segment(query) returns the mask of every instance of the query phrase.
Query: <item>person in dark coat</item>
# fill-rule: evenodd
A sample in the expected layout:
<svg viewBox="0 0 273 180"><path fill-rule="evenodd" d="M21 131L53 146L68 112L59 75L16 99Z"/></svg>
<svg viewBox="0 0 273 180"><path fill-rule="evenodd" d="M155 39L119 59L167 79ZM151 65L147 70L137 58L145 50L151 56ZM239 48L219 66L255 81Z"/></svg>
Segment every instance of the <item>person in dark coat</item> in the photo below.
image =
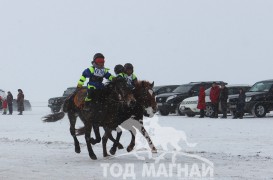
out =
<svg viewBox="0 0 273 180"><path fill-rule="evenodd" d="M13 96L10 91L8 91L7 99L8 109L9 111L9 115L12 115L13 111Z"/></svg>
<svg viewBox="0 0 273 180"><path fill-rule="evenodd" d="M199 118L204 118L206 105L205 102L205 90L204 86L200 86L198 99L198 103L197 108L200 109L200 114Z"/></svg>
<svg viewBox="0 0 273 180"><path fill-rule="evenodd" d="M220 118L227 118L227 105L228 93L228 89L223 82L221 85L220 95L219 100L220 98L221 111L222 109L223 116Z"/></svg>
<svg viewBox="0 0 273 180"><path fill-rule="evenodd" d="M17 115L22 115L24 110L24 95L22 90L20 89L18 89L17 102L19 114Z"/></svg>
<svg viewBox="0 0 273 180"><path fill-rule="evenodd" d="M236 106L236 113L235 111L233 119L237 119L239 117L241 119L243 118L244 112L245 100L246 96L244 90L241 88L239 91L239 95L238 100Z"/></svg>
<svg viewBox="0 0 273 180"><path fill-rule="evenodd" d="M210 91L210 98L213 110L213 114L212 114L211 118L218 118L218 114L219 102L219 98L220 90L218 85L214 82L213 81L212 87Z"/></svg>

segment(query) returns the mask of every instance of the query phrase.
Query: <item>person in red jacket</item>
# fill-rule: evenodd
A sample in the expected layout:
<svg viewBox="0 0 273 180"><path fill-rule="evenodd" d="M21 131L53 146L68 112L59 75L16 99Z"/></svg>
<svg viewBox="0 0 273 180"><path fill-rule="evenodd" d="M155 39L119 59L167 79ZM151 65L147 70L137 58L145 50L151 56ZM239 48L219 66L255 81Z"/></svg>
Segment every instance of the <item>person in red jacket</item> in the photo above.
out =
<svg viewBox="0 0 273 180"><path fill-rule="evenodd" d="M199 118L204 118L205 112L206 111L204 111L206 107L205 100L205 89L203 85L201 86L200 86L198 99L198 103L197 108L200 109L200 114Z"/></svg>
<svg viewBox="0 0 273 180"><path fill-rule="evenodd" d="M214 82L213 81L212 87L210 91L210 98L213 110L213 114L212 114L211 118L218 118L218 114L219 102L220 89L218 85Z"/></svg>
<svg viewBox="0 0 273 180"><path fill-rule="evenodd" d="M5 98L0 99L2 100L3 114L4 115L8 114L7 113L7 99Z"/></svg>

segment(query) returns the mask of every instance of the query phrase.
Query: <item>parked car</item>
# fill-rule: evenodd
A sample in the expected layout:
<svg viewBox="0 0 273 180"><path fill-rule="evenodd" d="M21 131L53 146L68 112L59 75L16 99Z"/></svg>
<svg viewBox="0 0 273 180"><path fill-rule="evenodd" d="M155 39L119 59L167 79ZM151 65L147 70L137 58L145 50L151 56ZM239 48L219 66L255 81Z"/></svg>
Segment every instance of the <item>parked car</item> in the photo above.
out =
<svg viewBox="0 0 273 180"><path fill-rule="evenodd" d="M24 110L27 111L31 111L32 109L32 107L29 101L30 100L24 100ZM16 111L17 109L17 105L16 96L13 96L14 100L13 98L13 111ZM0 89L0 96L3 97L7 97L7 96L4 90ZM0 109L2 109L2 103L0 100Z"/></svg>
<svg viewBox="0 0 273 180"><path fill-rule="evenodd" d="M201 85L204 85L205 89L207 89L212 86L212 82L216 82L217 84L226 83L222 81L207 81L205 82L191 82L187 84L182 84L172 91L174 92L160 94L156 96L156 100L158 108L160 114L165 116L169 114L170 113L177 113L180 115L185 115L178 111L178 110L180 103L186 98L198 95L199 89Z"/></svg>
<svg viewBox="0 0 273 180"><path fill-rule="evenodd" d="M161 86L154 86L153 90L156 95L160 95L159 94L172 92L173 90L179 86L180 85L165 85Z"/></svg>
<svg viewBox="0 0 273 180"><path fill-rule="evenodd" d="M68 88L64 91L64 92L62 96L58 97L54 97L49 99L48 102L48 107L50 108L52 113L55 113L60 111L65 99L70 95L76 90L76 87L70 87Z"/></svg>
<svg viewBox="0 0 273 180"><path fill-rule="evenodd" d="M194 96L194 97L187 98L183 100L179 107L179 110L181 114L185 114L189 117L193 117L200 114L200 110L198 109L197 108L198 100L198 96ZM238 94L239 94L239 89L242 88L246 91L247 91L252 87L249 85L226 85L227 89L228 87L228 92L229 98L231 95ZM205 116L210 117L213 113L213 109L211 105L211 101L209 95L210 97L210 92L211 88L210 88L205 91L206 98L205 96L206 107L205 112ZM219 113L221 113L221 109L219 109Z"/></svg>
<svg viewBox="0 0 273 180"><path fill-rule="evenodd" d="M249 113L255 116L260 118L265 116L267 112L268 113L273 110L273 80L263 80L265 81L260 81L256 83L250 88L248 92L246 92L246 101L245 105L244 110L245 113ZM235 95L229 98L228 107L231 112L234 113L236 109L236 105L238 100L238 95Z"/></svg>

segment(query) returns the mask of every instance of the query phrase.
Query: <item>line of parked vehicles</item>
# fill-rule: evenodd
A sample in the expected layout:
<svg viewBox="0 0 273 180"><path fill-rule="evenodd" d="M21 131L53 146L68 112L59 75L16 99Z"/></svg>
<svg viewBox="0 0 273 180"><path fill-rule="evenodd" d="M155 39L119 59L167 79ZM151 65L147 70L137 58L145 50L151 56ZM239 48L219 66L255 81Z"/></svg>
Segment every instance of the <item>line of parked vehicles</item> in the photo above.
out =
<svg viewBox="0 0 273 180"><path fill-rule="evenodd" d="M238 99L239 89L243 88L246 93L246 103L244 111L246 113L254 115L256 117L264 117L268 113L273 110L273 80L266 80L255 83L253 86L244 84L240 84L230 85L223 81L213 81L191 82L186 84L178 85L173 85L155 86L154 91L156 95L156 100L158 107L159 114L166 116L172 113L180 115L185 115L189 117L193 117L200 114L200 110L197 109L199 89L202 84L205 88L206 102L205 116L210 117L213 113L213 108L212 108L209 96L211 87L213 82L216 82L219 86L221 83L225 83L228 90L228 112L232 114L236 111L236 104ZM60 111L64 101L69 95L75 91L76 87L68 87L64 92L62 96L58 97L50 98L48 101L48 106L54 114ZM221 113L221 107L218 112Z"/></svg>
<svg viewBox="0 0 273 180"><path fill-rule="evenodd" d="M192 82L187 84L183 84L178 86L171 92L161 93L156 96L156 101L158 105L158 110L161 115L166 116L171 113L175 113L179 115L185 115L189 117L193 117L196 115L200 114L200 110L197 109L199 89L202 84L205 88L206 99L205 97L206 103L205 116L210 117L213 112L209 96L211 86L213 82L216 82L219 86L221 83L225 83L228 90L229 97L228 98L228 109L229 113L234 114L236 110L236 104L238 99L239 89L243 88L246 93L246 102L244 110L245 113L254 115L256 117L264 117L268 113L273 110L273 80L264 80L256 83L252 86L243 84L235 85L229 85L225 82L221 81ZM219 113L221 113L221 108L219 108Z"/></svg>

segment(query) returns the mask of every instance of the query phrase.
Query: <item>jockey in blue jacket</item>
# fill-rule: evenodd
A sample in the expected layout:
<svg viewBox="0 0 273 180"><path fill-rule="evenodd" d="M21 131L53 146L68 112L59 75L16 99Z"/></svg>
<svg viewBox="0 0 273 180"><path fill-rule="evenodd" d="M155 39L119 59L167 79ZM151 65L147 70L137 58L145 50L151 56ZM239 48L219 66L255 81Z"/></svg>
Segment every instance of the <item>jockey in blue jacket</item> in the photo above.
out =
<svg viewBox="0 0 273 180"><path fill-rule="evenodd" d="M85 102L84 109L86 110L90 110L90 108L92 97L93 94L96 89L102 89L104 86L103 82L103 78L105 78L111 81L114 77L109 73L109 69L108 69L104 67L105 59L104 61L105 57L100 53L96 53L93 58L92 65L92 66L84 70L80 79L77 86L79 88L81 88L86 80L86 78L89 78L89 81L87 86L88 88L88 94L86 98L85 97Z"/></svg>

